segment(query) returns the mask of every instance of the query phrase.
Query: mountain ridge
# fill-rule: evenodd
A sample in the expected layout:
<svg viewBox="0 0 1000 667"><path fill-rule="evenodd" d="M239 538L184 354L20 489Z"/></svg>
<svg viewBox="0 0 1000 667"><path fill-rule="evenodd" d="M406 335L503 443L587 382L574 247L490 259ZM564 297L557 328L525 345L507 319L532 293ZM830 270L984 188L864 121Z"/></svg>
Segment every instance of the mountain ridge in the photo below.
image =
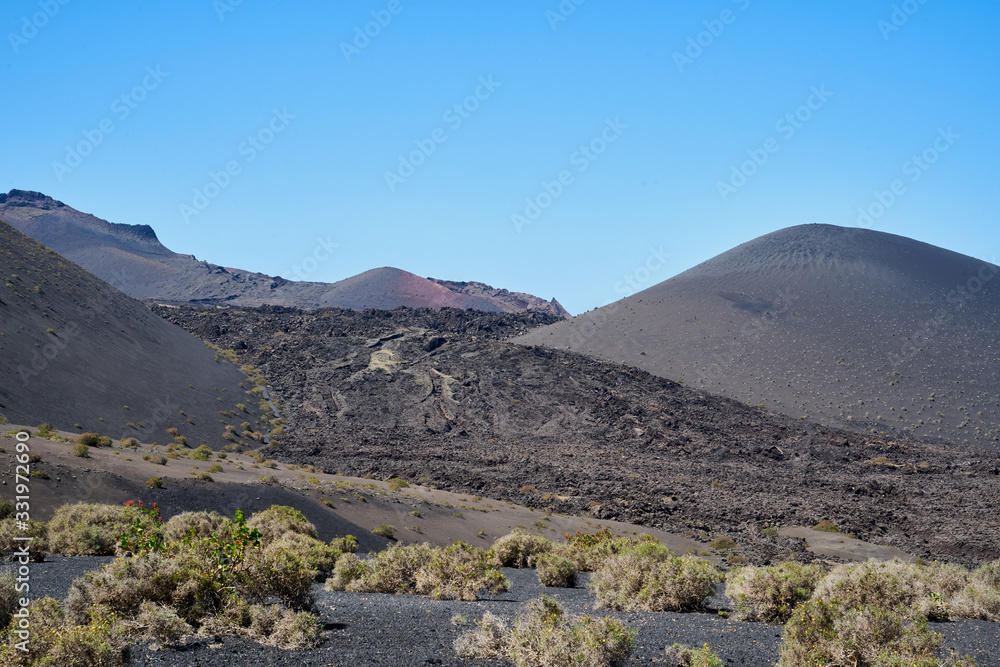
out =
<svg viewBox="0 0 1000 667"><path fill-rule="evenodd" d="M197 260L194 256L174 252L164 246L151 226L113 223L79 211L42 193L15 189L0 196L0 217L16 228L55 250L134 298L171 304L234 305L252 306L274 305L312 309L324 307L346 307L351 309L410 307L450 307L498 312L539 311L566 318L570 315L555 299L548 301L532 295L494 288L480 283L462 283L424 278L391 266L370 270L334 283L298 281ZM386 291L398 286L399 292Z"/></svg>

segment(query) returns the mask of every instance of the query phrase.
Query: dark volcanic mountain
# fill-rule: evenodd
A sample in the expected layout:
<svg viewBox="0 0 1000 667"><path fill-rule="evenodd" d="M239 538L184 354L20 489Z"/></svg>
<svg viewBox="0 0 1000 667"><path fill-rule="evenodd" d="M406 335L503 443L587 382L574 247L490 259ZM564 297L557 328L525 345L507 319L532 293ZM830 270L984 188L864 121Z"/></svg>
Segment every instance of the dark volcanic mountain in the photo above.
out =
<svg viewBox="0 0 1000 667"><path fill-rule="evenodd" d="M220 266L170 251L160 243L153 229L147 225L115 224L76 210L40 193L12 189L7 195L0 194L0 218L63 255L134 298L178 304L194 303L254 306L265 304L292 306L309 309L323 307L363 308L427 307L434 308L449 307L497 312L540 311L567 318L570 314L554 299L550 302L527 294L510 292L479 283L461 283L428 279L394 268L375 269L333 284L290 280L258 273Z"/></svg>
<svg viewBox="0 0 1000 667"><path fill-rule="evenodd" d="M330 472L425 481L458 491L509 500L568 514L582 513L700 535L731 534L755 563L802 549L800 545L760 532L768 525L813 525L826 518L864 539L894 545L916 554L971 562L1000 557L1000 519L992 501L1000 490L1000 453L959 445L947 448L915 439L844 431L772 413L634 369L569 352L511 344L506 339L554 319L544 314L502 314L452 310L304 311L281 308L199 310L159 307L155 311L220 347L237 350L242 361L260 368L285 413L287 434L271 455L320 466Z"/></svg>
<svg viewBox="0 0 1000 667"><path fill-rule="evenodd" d="M175 426L194 446L206 441L214 446L223 444L219 410L232 410L240 402L248 406L236 422L255 421L257 400L250 400L241 383L252 386L237 367L222 359L198 339L150 312L143 304L127 296L2 221L0 224L0 334L0 411L11 423L35 425L46 421L58 428L93 431L116 438L134 436L165 443L172 439L164 430Z"/></svg>
<svg viewBox="0 0 1000 667"><path fill-rule="evenodd" d="M990 263L896 235L867 230L815 224L788 228L754 239L655 286L613 304L526 334L518 342L575 351L636 367L785 414L834 425L994 446L1000 441L1000 269Z"/></svg>

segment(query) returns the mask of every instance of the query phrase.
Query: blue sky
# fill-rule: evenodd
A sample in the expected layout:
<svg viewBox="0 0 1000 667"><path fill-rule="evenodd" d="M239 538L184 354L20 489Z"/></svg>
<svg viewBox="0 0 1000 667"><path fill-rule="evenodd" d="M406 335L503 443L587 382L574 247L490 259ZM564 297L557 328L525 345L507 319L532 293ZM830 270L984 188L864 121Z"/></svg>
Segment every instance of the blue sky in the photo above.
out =
<svg viewBox="0 0 1000 667"><path fill-rule="evenodd" d="M332 282L377 266L396 266L424 276L477 281L560 300L574 315L647 287L747 240L786 226L811 222L838 224L861 225L914 238L989 260L999 255L997 185L1000 49L995 38L1000 5L982 0L795 2L550 0L287 2L180 0L176 3L9 0L0 11L0 66L5 82L0 189L35 189L113 222L151 224L168 248L226 266ZM301 267L321 244L337 243L336 251L306 276Z"/></svg>

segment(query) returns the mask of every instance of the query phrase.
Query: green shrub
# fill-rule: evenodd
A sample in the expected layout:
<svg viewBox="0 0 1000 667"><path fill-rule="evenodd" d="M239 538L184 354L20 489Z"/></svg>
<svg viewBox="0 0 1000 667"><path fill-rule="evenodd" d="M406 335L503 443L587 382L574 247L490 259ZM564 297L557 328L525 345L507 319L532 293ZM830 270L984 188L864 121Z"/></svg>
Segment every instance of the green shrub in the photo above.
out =
<svg viewBox="0 0 1000 667"><path fill-rule="evenodd" d="M201 445L188 453L189 458L202 461L207 461L214 456L214 451L206 445Z"/></svg>
<svg viewBox="0 0 1000 667"><path fill-rule="evenodd" d="M396 492L401 490L410 486L410 484L405 480L397 478L392 478L388 480L388 484L391 491Z"/></svg>
<svg viewBox="0 0 1000 667"><path fill-rule="evenodd" d="M48 526L49 547L52 553L71 556L86 555L105 555L114 554L120 545L120 537L137 523L147 534L154 535L161 529L157 522L136 506L124 506L97 504L76 503L71 505L65 505L56 510Z"/></svg>
<svg viewBox="0 0 1000 667"><path fill-rule="evenodd" d="M163 482L162 477L154 476L147 479L146 484L151 488L163 488Z"/></svg>
<svg viewBox="0 0 1000 667"><path fill-rule="evenodd" d="M259 530L265 542L277 539L287 532L293 532L314 537L318 537L315 526L307 520L302 512L292 507L286 506L273 505L267 509L253 514L248 523L249 528Z"/></svg>
<svg viewBox="0 0 1000 667"><path fill-rule="evenodd" d="M326 584L328 590L344 590L357 592L398 593L424 595L436 599L452 599L475 600L482 590L498 593L507 590L510 582L493 566L487 553L463 542L457 542L443 549L435 548L426 543L403 546L395 544L363 561L352 554L345 554L337 562L332 575Z"/></svg>
<svg viewBox="0 0 1000 667"><path fill-rule="evenodd" d="M113 443L112 438L105 436L101 436L96 433L83 433L75 439L75 443L91 447L111 447Z"/></svg>
<svg viewBox="0 0 1000 667"><path fill-rule="evenodd" d="M547 587L556 587L571 588L575 586L577 573L574 562L568 558L554 553L547 553L536 556L535 563L540 584Z"/></svg>
<svg viewBox="0 0 1000 667"><path fill-rule="evenodd" d="M131 624L133 629L129 634L153 640L162 644L172 643L193 631L193 627L179 617L173 609L168 606L147 601L139 604L138 612Z"/></svg>
<svg viewBox="0 0 1000 667"><path fill-rule="evenodd" d="M121 439L119 444L122 448L134 450L138 449L140 443L137 438L131 437L127 437Z"/></svg>
<svg viewBox="0 0 1000 667"><path fill-rule="evenodd" d="M759 621L774 624L783 624L789 619L795 606L809 599L818 583L826 574L822 567L793 562L786 562L778 565L762 567L747 567L731 570L727 576L727 594L736 607L740 620Z"/></svg>
<svg viewBox="0 0 1000 667"><path fill-rule="evenodd" d="M706 598L714 594L715 584L723 579L721 572L709 562L689 555L677 556L661 544L654 542L643 542L620 554L608 557L603 566L593 573L590 584L598 606L617 610L686 611L700 608Z"/></svg>
<svg viewBox="0 0 1000 667"><path fill-rule="evenodd" d="M375 534L390 540L394 539L395 529L392 525L383 524L378 527L370 531Z"/></svg>
<svg viewBox="0 0 1000 667"><path fill-rule="evenodd" d="M723 661L705 644L699 649L694 649L675 643L672 647L668 648L667 652L669 656L675 658L679 663L680 667L724 667Z"/></svg>
<svg viewBox="0 0 1000 667"><path fill-rule="evenodd" d="M207 471L209 473L220 473L224 472L223 466L217 463L209 467Z"/></svg>
<svg viewBox="0 0 1000 667"><path fill-rule="evenodd" d="M72 450L72 455L83 458L89 458L89 446L81 443L77 443Z"/></svg>
<svg viewBox="0 0 1000 667"><path fill-rule="evenodd" d="M533 535L523 531L516 531L496 539L490 551L496 565L504 567L523 568L534 567L537 556L552 550L553 546L551 541L543 537Z"/></svg>
<svg viewBox="0 0 1000 667"><path fill-rule="evenodd" d="M349 553L355 553L357 549L357 539L352 535L346 535L345 537L332 539L329 545L344 554Z"/></svg>
<svg viewBox="0 0 1000 667"><path fill-rule="evenodd" d="M968 586L969 574L961 567L935 563L925 566L895 560L887 562L872 561L835 567L817 586L810 600L796 608L786 626L779 661L780 667L791 667L806 664L852 665L916 665L920 667L936 667L942 663L934 656L941 643L941 636L928 630L928 616L942 620L948 617L948 600Z"/></svg>
<svg viewBox="0 0 1000 667"><path fill-rule="evenodd" d="M824 519L819 523L813 526L813 530L827 532L832 532L837 533L841 532L839 528L832 522L828 520Z"/></svg>
<svg viewBox="0 0 1000 667"><path fill-rule="evenodd" d="M15 510L15 506L12 502L4 500L0 500L0 520L3 520L13 516Z"/></svg>

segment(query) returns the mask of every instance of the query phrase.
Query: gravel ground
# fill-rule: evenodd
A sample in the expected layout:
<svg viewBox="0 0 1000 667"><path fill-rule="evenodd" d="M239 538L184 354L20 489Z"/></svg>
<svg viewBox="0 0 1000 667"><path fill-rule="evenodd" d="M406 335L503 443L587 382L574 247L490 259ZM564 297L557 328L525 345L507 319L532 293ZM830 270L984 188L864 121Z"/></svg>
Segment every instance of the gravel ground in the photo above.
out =
<svg viewBox="0 0 1000 667"><path fill-rule="evenodd" d="M528 601L545 593L557 600L570 615L593 614L593 598L585 588L586 574L575 589L545 589L539 585L534 570L504 569L512 585L508 593L477 602L436 601L414 596L327 592L316 586L317 602L328 636L319 648L308 651L283 651L235 637L209 638L191 642L178 649L157 649L143 643L132 646L130 665L184 666L223 664L232 667L303 665L348 667L355 665L432 665L480 667L507 665L500 661L464 660L456 656L451 644L465 629L451 625L451 618L458 613L471 621L487 610L509 619ZM729 608L728 599L720 595L709 600L710 613L612 613L639 632L630 663L676 664L665 656L664 648L677 642L697 647L707 642L729 666L770 667L777 659L781 628L755 623L743 623L720 617L716 611ZM944 635L946 648L975 657L978 667L1000 667L1000 624L966 620L932 625L933 630ZM51 556L46 563L31 564L32 596L64 597L73 578L112 559L106 558L71 558ZM10 569L10 564L0 564L0 570Z"/></svg>

